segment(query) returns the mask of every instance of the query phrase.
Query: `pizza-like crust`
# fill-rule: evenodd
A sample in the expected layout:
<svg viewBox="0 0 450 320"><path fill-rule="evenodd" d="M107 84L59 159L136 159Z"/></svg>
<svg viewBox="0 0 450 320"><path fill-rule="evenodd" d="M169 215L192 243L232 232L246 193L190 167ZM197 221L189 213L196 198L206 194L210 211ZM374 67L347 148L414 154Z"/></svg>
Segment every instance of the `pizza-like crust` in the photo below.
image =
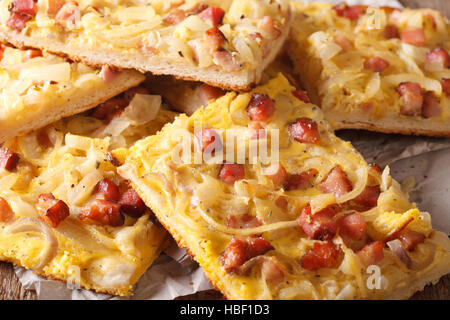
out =
<svg viewBox="0 0 450 320"><path fill-rule="evenodd" d="M6 141L1 149L16 153L19 159L15 167L0 170L0 201L3 205L0 220L0 260L8 261L31 270L47 278L66 282L75 288L79 287L98 292L124 296L132 294L134 285L167 245L167 232L152 217L151 211L143 205L137 214L128 214L123 205L133 205L133 200L124 196L131 188L116 172L117 160L109 153L116 147L130 146L138 139L155 133L166 123L172 121L176 114L165 109L159 110L161 98L142 94L142 87L140 93L132 97L129 105L118 115L109 115L103 120L94 117L99 109L63 119L44 128ZM43 212L52 212L41 208L41 194L50 194L67 205L69 214L55 226L50 223ZM95 211L100 202L108 211L107 218ZM108 178L108 188L98 192L97 183ZM114 97L116 102L124 97Z"/></svg>
<svg viewBox="0 0 450 320"><path fill-rule="evenodd" d="M245 94L229 93L197 111L190 117L182 115L155 135L142 140L129 149L118 149L113 154L124 163L117 171L124 178L130 180L134 188L180 245L187 248L189 253L199 262L212 284L229 299L361 299L404 298L450 271L450 241L447 236L432 230L428 213L422 213L410 202L398 183L390 178L388 167L381 173L365 162L360 154L348 143L337 138L318 107L300 100L294 87L281 75ZM286 170L264 174L264 165L257 161L250 164L249 145L256 143L249 116L248 105L255 106L254 99L268 98L260 104L267 106L273 100L271 115L260 122L265 131L256 141L268 140L274 142L279 133L279 163ZM308 226L317 214L323 215L325 210L337 210L334 216L336 221L343 217L361 218L368 238L359 244L348 242L342 224L328 239L311 233ZM245 163L230 165L231 159L214 163L188 162L196 157L192 146L203 133L193 130L201 125L208 133L207 138L223 129L221 144L224 155L232 150L245 154ZM399 242L397 234L405 229L424 238L422 242L406 253L411 263L405 264L390 247ZM322 245L341 250L342 257L336 260L336 264L309 265L307 260L316 247ZM374 263L380 272L380 287L373 289L369 286L371 271L367 268L363 252L374 244L379 245L381 257ZM309 124L320 140L300 140L296 125L298 119ZM376 203L360 205L368 188L378 191ZM342 193L329 190L330 184L336 183L347 190ZM231 146L229 132L237 134L238 139ZM246 247L246 241L255 241L260 244ZM309 222L303 215L308 215L308 209L312 212ZM340 178L331 183L330 176ZM265 246L266 250L257 251Z"/></svg>
<svg viewBox="0 0 450 320"><path fill-rule="evenodd" d="M335 129L363 129L388 133L395 133L450 137L450 94L442 82L450 77L449 69L443 64L434 61L428 55L434 50L440 50L442 54L449 51L448 39L449 22L441 13L430 9L406 9L402 11L390 8L372 8L362 7L361 14L352 20L345 16L345 9L324 3L295 3L294 8L294 22L288 42L288 53L295 66L294 72L307 90L312 100L324 109L327 118ZM398 86L403 83L412 83L420 85L423 103L413 110L404 107L412 106L411 102L403 102ZM411 43L407 33L417 35L424 34L424 43Z"/></svg>
<svg viewBox="0 0 450 320"><path fill-rule="evenodd" d="M120 68L130 68L159 75L163 74L172 75L180 79L206 82L213 86L236 90L248 90L259 82L263 70L274 58L281 48L289 32L290 20L290 3L284 0L272 1L253 0L248 2L234 1L175 1L152 1L150 7L138 1L117 4L101 3L90 0L79 1L75 7L77 19L75 25L59 18L58 14L54 15L44 0L38 3L36 17L26 23L26 27L20 31L12 29L6 25L10 14L7 9L12 0L2 3L3 15L0 15L0 40L19 46L34 47L69 56L71 59L95 66L106 64ZM225 38L219 48L210 48L206 32L217 25ZM222 10L223 16L216 24L203 11L209 8ZM226 58L215 58L215 51L225 52ZM172 22L172 17L180 14L184 17ZM43 28L39 23L42 19L48 22Z"/></svg>
<svg viewBox="0 0 450 320"><path fill-rule="evenodd" d="M0 47L2 58L0 62L2 84L0 90L0 107L2 111L0 118L0 143L14 137L23 135L29 132L43 127L64 117L70 116L92 108L98 105L145 80L145 76L136 71L130 70L119 72L112 71L111 79L105 80L102 71L74 62L68 62L64 59L44 52L21 50L8 47ZM38 55L30 58L30 53ZM54 74L48 74L53 70Z"/></svg>

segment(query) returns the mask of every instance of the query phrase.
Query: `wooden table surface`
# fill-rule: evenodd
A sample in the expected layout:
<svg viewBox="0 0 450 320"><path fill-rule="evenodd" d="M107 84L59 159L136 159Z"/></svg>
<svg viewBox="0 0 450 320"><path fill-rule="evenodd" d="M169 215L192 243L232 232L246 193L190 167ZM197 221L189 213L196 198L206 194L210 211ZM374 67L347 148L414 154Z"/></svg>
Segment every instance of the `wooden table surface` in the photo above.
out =
<svg viewBox="0 0 450 320"><path fill-rule="evenodd" d="M25 290L21 285L13 271L12 265L8 263L0 262L0 299L12 300L16 299L27 300L33 300L37 298L34 291ZM416 293L411 299L425 300L429 299L450 300L450 275L445 276L436 285L428 286L421 292ZM450 0L429 0L425 1L421 0L398 0L405 6L413 8L427 7L437 9L444 13L450 18ZM222 299L223 297L219 292L212 290L182 297L184 299Z"/></svg>

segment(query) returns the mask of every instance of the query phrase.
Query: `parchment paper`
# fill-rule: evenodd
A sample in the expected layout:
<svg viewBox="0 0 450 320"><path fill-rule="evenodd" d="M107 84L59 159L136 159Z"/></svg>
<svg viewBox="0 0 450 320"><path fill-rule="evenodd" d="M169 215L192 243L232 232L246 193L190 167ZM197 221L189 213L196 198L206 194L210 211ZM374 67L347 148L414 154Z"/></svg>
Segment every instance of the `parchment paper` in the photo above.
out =
<svg viewBox="0 0 450 320"><path fill-rule="evenodd" d="M351 142L363 155L368 163L376 163L381 166L390 165L392 177L400 181L413 176L417 183L410 196L412 201L416 201L419 209L432 212L433 226L437 229L450 234L450 172L450 139L443 139L381 134L363 131L345 130L338 133L340 137ZM138 282L133 296L125 299L172 299L204 290L212 289L201 268L181 249L173 242L171 246L165 250ZM85 290L68 288L65 283L44 279L21 267L16 267L15 271L21 282L26 289L36 290L39 299L124 299L108 295L98 294ZM402 7L398 1L388 0L346 0L350 4L361 4L397 7ZM341 1L321 1L338 3Z"/></svg>
<svg viewBox="0 0 450 320"><path fill-rule="evenodd" d="M31 271L21 267L15 267L15 272L25 289L35 290L39 299L46 300L83 300L98 299L102 300L111 299L128 299L132 300L137 299L173 299L177 297L192 294L199 291L207 290L212 288L203 271L196 262L191 259L184 249L179 249L174 240L172 243L156 260L143 276L139 280L134 291L134 295L126 298L96 293L87 290L71 288L70 285L59 281L48 280L35 274Z"/></svg>

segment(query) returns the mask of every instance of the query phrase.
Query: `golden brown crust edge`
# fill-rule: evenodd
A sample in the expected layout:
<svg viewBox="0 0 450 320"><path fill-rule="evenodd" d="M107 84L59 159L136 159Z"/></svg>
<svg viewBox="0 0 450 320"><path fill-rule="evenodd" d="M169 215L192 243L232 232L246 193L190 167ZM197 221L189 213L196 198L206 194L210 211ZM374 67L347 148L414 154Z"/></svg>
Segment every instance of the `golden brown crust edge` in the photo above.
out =
<svg viewBox="0 0 450 320"><path fill-rule="evenodd" d="M145 80L145 77L137 72L131 71L124 71L108 88L108 90L101 91L97 91L92 95L87 97L79 97L79 98L63 104L56 108L54 107L40 117L31 119L24 123L19 123L8 128L6 133L0 135L0 143L14 137L23 135L33 130L37 130L63 118L88 110L95 107L113 97L139 84Z"/></svg>
<svg viewBox="0 0 450 320"><path fill-rule="evenodd" d="M0 32L0 42L7 44L10 44L20 49L35 48L46 51L53 54L71 59L73 61L79 62L95 68L100 68L104 65L109 65L119 69L130 69L131 66L127 65L120 65L109 63L100 63L93 59L88 58L78 54L68 54L49 46L40 44L20 34L16 34L12 31L5 32ZM248 91L257 83L253 80L244 85L232 85L217 81L214 79L203 79L202 77L179 74L172 74L154 71L150 74L159 75L170 75L180 80L195 81L204 82L216 87L219 87L225 90ZM143 73L149 72L149 71L136 66L135 69Z"/></svg>
<svg viewBox="0 0 450 320"><path fill-rule="evenodd" d="M445 124L445 123L434 122L427 124L420 124L414 125L414 121L410 121L407 119L398 118L386 119L381 119L374 121L362 118L355 119L351 119L351 117L347 117L348 120L343 120L334 117L330 112L327 118L335 130L346 129L359 129L384 133L389 134L397 134L412 135L436 137L450 137L450 123Z"/></svg>
<svg viewBox="0 0 450 320"><path fill-rule="evenodd" d="M216 87L219 87L225 90L232 90L242 92L251 90L259 81L262 75L263 70L273 61L281 49L289 33L291 18L291 12L289 9L286 14L287 18L286 26L282 31L281 37L272 44L272 49L267 57L264 59L259 68L255 70L242 70L233 73L232 78L235 83L218 79L219 75L224 74L228 75L232 73L223 71L220 67L216 66L210 67L201 72L197 70L189 72L180 72L180 69L189 65L181 65L170 68L172 70L178 70L178 72L171 71L169 72L153 69L151 73L157 75L171 75L180 80L197 81L204 82ZM99 63L98 59L88 57L79 53L68 54L63 52L64 43L53 43L49 41L41 39L36 40L24 35L8 29L4 27L0 27L0 42L11 44L18 48L37 48L61 56L67 57L74 61L80 62L93 67L99 68L105 64L111 65L118 68L125 69L131 68L136 69L144 73L151 70L140 67L138 63L130 64L132 63L111 63L113 59L105 59L105 63ZM164 65L164 61L160 61L159 65Z"/></svg>

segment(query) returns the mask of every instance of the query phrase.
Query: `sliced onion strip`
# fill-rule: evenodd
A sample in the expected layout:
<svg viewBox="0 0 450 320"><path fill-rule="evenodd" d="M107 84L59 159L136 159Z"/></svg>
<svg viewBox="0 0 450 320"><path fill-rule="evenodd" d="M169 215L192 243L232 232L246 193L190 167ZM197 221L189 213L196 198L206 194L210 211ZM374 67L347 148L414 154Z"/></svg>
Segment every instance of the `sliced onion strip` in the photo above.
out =
<svg viewBox="0 0 450 320"><path fill-rule="evenodd" d="M198 207L198 211L200 215L209 225L217 230L227 234L234 235L247 236L256 234L260 234L264 232L272 231L285 228L290 228L298 226L297 220L289 221L283 221L261 226L253 228L241 229L234 228L230 228L218 223L202 209L203 208Z"/></svg>
<svg viewBox="0 0 450 320"><path fill-rule="evenodd" d="M44 237L46 244L42 250L41 254L39 258L39 262L34 266L34 269L40 270L48 264L55 256L57 252L58 247L58 243L56 237L46 224L39 219L34 217L28 217L17 220L13 223L5 228L5 234L13 234L25 232L36 232L41 233Z"/></svg>

